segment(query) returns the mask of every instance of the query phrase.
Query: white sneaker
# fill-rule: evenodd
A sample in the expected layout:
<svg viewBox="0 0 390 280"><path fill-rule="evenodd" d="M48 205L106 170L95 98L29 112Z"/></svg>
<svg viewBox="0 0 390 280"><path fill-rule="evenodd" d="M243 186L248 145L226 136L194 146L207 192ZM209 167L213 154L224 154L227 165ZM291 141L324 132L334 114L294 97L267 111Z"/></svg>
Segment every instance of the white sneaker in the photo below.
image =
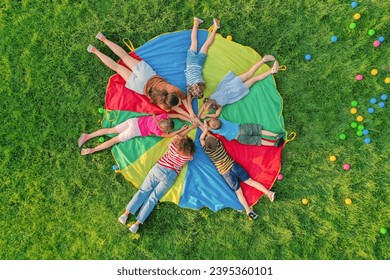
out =
<svg viewBox="0 0 390 280"><path fill-rule="evenodd" d="M139 227L138 225L134 224L129 228L129 231L133 233L134 234L138 231Z"/></svg>
<svg viewBox="0 0 390 280"><path fill-rule="evenodd" d="M95 37L101 41L102 41L103 36L105 39L105 37L100 31Z"/></svg>
<svg viewBox="0 0 390 280"><path fill-rule="evenodd" d="M195 20L198 24L199 25L204 22L203 21L203 20L196 17L194 17L194 22Z"/></svg>
<svg viewBox="0 0 390 280"><path fill-rule="evenodd" d="M118 220L121 224L125 225L128 217L124 214L122 214L118 219Z"/></svg>
<svg viewBox="0 0 390 280"><path fill-rule="evenodd" d="M95 48L94 46L90 44L87 48L87 51L90 53L92 53Z"/></svg>

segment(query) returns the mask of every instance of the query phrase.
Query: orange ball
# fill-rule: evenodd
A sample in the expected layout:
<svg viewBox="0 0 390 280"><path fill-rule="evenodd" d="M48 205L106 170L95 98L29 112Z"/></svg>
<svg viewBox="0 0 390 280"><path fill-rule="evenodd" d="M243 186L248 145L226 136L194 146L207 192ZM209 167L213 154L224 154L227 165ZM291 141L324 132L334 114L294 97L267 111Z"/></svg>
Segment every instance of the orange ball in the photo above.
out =
<svg viewBox="0 0 390 280"><path fill-rule="evenodd" d="M307 198L303 198L301 201L301 202L303 205L307 205L308 203L308 199Z"/></svg>
<svg viewBox="0 0 390 280"><path fill-rule="evenodd" d="M364 116L357 116L356 120L359 122L362 122L364 118L362 117Z"/></svg>
<svg viewBox="0 0 390 280"><path fill-rule="evenodd" d="M357 14L354 14L353 18L356 20L359 20L361 18L361 14L359 13L355 13Z"/></svg>
<svg viewBox="0 0 390 280"><path fill-rule="evenodd" d="M350 111L351 114L356 114L357 113L357 109L355 108L351 108Z"/></svg>
<svg viewBox="0 0 390 280"><path fill-rule="evenodd" d="M346 198L344 202L345 202L346 205L348 205L352 204L352 200L350 198Z"/></svg>

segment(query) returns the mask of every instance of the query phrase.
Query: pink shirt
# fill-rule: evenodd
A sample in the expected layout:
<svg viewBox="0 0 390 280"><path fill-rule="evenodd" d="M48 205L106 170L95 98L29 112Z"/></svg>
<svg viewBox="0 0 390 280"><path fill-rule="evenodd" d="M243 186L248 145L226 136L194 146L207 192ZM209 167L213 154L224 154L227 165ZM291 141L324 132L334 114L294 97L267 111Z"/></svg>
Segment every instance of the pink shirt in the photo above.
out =
<svg viewBox="0 0 390 280"><path fill-rule="evenodd" d="M188 156L180 155L177 151L177 149L172 142L171 142L168 147L168 151L157 163L165 167L172 169L176 172L179 173L183 167L188 161L192 159L192 156Z"/></svg>
<svg viewBox="0 0 390 280"><path fill-rule="evenodd" d="M144 116L138 118L138 126L142 137L153 135L161 136L163 132L160 129L154 119L153 116ZM168 118L168 114L166 113L162 113L164 114L157 115L156 118L159 121L163 119L167 119Z"/></svg>

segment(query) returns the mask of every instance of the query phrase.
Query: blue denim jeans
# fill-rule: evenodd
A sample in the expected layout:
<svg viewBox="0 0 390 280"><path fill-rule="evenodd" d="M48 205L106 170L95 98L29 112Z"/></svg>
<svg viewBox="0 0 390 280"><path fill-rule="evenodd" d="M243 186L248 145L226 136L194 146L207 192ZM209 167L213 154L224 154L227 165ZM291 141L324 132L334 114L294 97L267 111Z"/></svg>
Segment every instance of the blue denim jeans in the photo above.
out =
<svg viewBox="0 0 390 280"><path fill-rule="evenodd" d="M173 170L169 168L164 167L158 164L156 164L149 172L137 193L136 193L128 204L126 208L130 213L135 214L139 210L137 218L142 224L144 222L153 210L156 204L162 197L170 188L176 180L178 174Z"/></svg>

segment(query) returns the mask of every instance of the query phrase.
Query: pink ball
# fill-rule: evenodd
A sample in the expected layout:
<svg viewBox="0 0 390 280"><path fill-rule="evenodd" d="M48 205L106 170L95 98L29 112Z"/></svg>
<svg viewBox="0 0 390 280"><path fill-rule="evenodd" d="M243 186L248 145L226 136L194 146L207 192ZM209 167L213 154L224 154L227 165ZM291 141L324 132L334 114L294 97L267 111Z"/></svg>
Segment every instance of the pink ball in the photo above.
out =
<svg viewBox="0 0 390 280"><path fill-rule="evenodd" d="M278 180L282 180L283 179L283 175L281 174L280 173L277 177Z"/></svg>
<svg viewBox="0 0 390 280"><path fill-rule="evenodd" d="M361 80L363 79L363 75L359 74L357 75L356 76L356 80L360 81Z"/></svg>
<svg viewBox="0 0 390 280"><path fill-rule="evenodd" d="M343 167L344 170L349 170L350 169L350 165L348 164L344 164Z"/></svg>
<svg viewBox="0 0 390 280"><path fill-rule="evenodd" d="M381 44L379 40L375 40L373 44L374 48L375 47L381 46L379 45Z"/></svg>

